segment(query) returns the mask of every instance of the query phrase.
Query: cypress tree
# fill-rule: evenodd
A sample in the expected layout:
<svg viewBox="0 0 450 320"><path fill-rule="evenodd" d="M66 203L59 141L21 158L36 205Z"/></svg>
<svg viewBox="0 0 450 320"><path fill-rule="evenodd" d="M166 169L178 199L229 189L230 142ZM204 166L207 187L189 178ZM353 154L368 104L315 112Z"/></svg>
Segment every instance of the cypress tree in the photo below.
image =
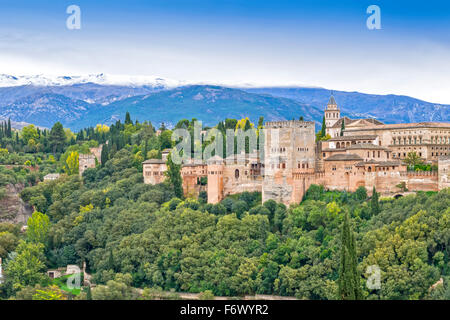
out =
<svg viewBox="0 0 450 320"><path fill-rule="evenodd" d="M175 164L172 160L171 153L169 153L166 164L167 166L167 170L165 174L168 178L169 183L173 186L174 192L176 197L181 198L183 198L182 178L181 175L181 165L177 164Z"/></svg>
<svg viewBox="0 0 450 320"><path fill-rule="evenodd" d="M132 124L130 113L127 111L126 113L125 120L125 124Z"/></svg>
<svg viewBox="0 0 450 320"><path fill-rule="evenodd" d="M102 147L101 156L101 166L104 167L104 166L108 160L108 145L106 144L105 143Z"/></svg>
<svg viewBox="0 0 450 320"><path fill-rule="evenodd" d="M379 199L378 193L376 192L375 185L373 188L371 202L371 210L372 216L375 215L376 215L380 212Z"/></svg>
<svg viewBox="0 0 450 320"><path fill-rule="evenodd" d="M8 138L12 138L12 133L11 122L10 118L8 118L8 122L7 126L6 135Z"/></svg>
<svg viewBox="0 0 450 320"><path fill-rule="evenodd" d="M350 223L348 213L346 212L342 226L341 239L342 245L341 249L340 266L338 284L338 289L339 299L344 300L357 300L362 298L360 284L360 276L357 271L357 264L356 249L354 235L350 228Z"/></svg>
<svg viewBox="0 0 450 320"><path fill-rule="evenodd" d="M91 288L89 285L87 288L86 300L92 300L92 295Z"/></svg>
<svg viewBox="0 0 450 320"><path fill-rule="evenodd" d="M342 120L341 127L340 136L343 136L344 134L345 126L345 122L343 117Z"/></svg>
<svg viewBox="0 0 450 320"><path fill-rule="evenodd" d="M108 266L109 270L111 270L115 271L115 265L114 260L113 253L112 249L110 249L108 261Z"/></svg>
<svg viewBox="0 0 450 320"><path fill-rule="evenodd" d="M264 123L264 117L262 116L260 116L258 122L258 128L262 128Z"/></svg>
<svg viewBox="0 0 450 320"><path fill-rule="evenodd" d="M143 156L145 161L147 158L147 154L149 150L148 149L148 141L149 140L145 139L144 150L144 152Z"/></svg>
<svg viewBox="0 0 450 320"><path fill-rule="evenodd" d="M323 116L322 127L320 133L321 138L325 137L326 135L326 129L325 116Z"/></svg>

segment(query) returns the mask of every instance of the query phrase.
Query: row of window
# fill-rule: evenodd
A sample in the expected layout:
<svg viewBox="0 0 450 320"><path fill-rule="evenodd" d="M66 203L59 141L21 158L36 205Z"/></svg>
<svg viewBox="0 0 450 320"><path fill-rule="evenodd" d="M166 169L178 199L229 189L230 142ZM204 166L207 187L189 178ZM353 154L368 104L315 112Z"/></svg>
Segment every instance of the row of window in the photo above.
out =
<svg viewBox="0 0 450 320"><path fill-rule="evenodd" d="M416 144L422 144L422 137L400 137L398 138L394 138L391 144L396 145Z"/></svg>
<svg viewBox="0 0 450 320"><path fill-rule="evenodd" d="M203 175L205 174L205 170L201 170L201 173L197 173L196 171L191 171L187 172L182 170L181 173L183 175L188 175L199 174Z"/></svg>
<svg viewBox="0 0 450 320"><path fill-rule="evenodd" d="M372 143L372 141L361 140L363 141L354 141L350 143L351 142L337 142L336 144L336 148L341 148L350 147L352 143L353 145L363 143L365 144Z"/></svg>
<svg viewBox="0 0 450 320"><path fill-rule="evenodd" d="M277 152L281 152L279 153L284 152L286 152L286 148L282 147L284 148L271 148L271 151L272 153Z"/></svg>
<svg viewBox="0 0 450 320"><path fill-rule="evenodd" d="M146 171L145 174L147 176L160 176L158 175L163 176L164 174L164 172L156 171Z"/></svg>
<svg viewBox="0 0 450 320"><path fill-rule="evenodd" d="M380 158L381 156L381 151L373 151L372 154L372 158L376 158L374 157ZM370 158L370 151L367 152L367 157ZM386 155L387 153L387 158L389 158L389 154L387 151Z"/></svg>
<svg viewBox="0 0 450 320"><path fill-rule="evenodd" d="M417 144L421 144L423 143L423 139L419 136L420 137L403 137L395 138L393 139L391 144L396 145ZM450 137L442 137L435 136L431 137L431 144L450 144Z"/></svg>
<svg viewBox="0 0 450 320"><path fill-rule="evenodd" d="M447 152L442 152L438 153L440 152L434 152L436 153L432 152L431 154L432 158L434 156L438 156L447 155Z"/></svg>
<svg viewBox="0 0 450 320"><path fill-rule="evenodd" d="M335 119L340 117L339 113L335 112L326 112L325 114L325 118L330 118Z"/></svg>

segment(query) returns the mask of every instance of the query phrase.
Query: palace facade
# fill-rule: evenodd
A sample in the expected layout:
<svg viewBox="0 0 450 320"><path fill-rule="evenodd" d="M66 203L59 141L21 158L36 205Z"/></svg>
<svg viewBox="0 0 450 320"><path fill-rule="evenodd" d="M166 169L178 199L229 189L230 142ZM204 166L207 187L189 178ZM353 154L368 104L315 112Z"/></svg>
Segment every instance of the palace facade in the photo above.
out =
<svg viewBox="0 0 450 320"><path fill-rule="evenodd" d="M216 156L201 163L187 163L182 166L183 189L186 196L196 196L201 191L207 191L209 203L218 203L228 195L248 191L257 191L262 192L263 201L271 199L287 204L299 203L311 184L323 185L326 189L354 191L359 187L365 187L370 194L373 187L383 195L396 195L406 188L410 191L436 191L450 187L449 171L450 165L450 123L429 122L400 124L386 124L374 119L350 119L342 116L333 95L324 112L327 133L331 136L330 140L315 142L315 122L301 121L274 121L265 123L265 135L263 156L259 153L241 154L230 156L224 159ZM157 184L165 180L166 160L169 150L164 150L162 159L151 159L143 162L144 183ZM416 152L426 163L438 164L438 171L409 172L403 161L410 152Z"/></svg>

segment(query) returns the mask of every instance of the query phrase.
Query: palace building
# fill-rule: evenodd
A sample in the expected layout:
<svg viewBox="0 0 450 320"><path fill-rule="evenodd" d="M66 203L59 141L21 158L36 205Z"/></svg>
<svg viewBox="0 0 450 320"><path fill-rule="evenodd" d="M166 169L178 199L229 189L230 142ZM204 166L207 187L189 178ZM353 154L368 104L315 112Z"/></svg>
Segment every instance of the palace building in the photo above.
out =
<svg viewBox="0 0 450 320"><path fill-rule="evenodd" d="M232 155L224 159L215 156L201 163L187 163L182 166L183 189L186 196L197 196L200 191L207 191L208 203L218 203L228 195L248 191L261 191L263 201L271 199L287 204L299 203L311 184L323 185L327 189L355 192L358 187L365 187L370 194L373 187L383 195L396 195L407 189L411 191L437 191L449 187L450 149L450 123L429 122L400 124L386 124L374 119L352 119L341 117L339 107L332 95L324 113L327 134L331 136L330 140L316 142L314 122L296 120L265 122L263 157L258 153ZM143 162L144 183L157 184L165 180L166 160L169 150L164 150L162 159L150 159ZM427 163L438 165L438 171L408 171L403 161L410 152L414 152Z"/></svg>

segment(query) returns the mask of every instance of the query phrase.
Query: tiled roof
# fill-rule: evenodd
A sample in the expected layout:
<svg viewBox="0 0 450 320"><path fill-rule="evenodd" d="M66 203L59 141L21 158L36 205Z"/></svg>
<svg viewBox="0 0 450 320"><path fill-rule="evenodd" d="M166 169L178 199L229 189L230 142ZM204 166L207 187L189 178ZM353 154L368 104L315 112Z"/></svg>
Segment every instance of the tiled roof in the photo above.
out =
<svg viewBox="0 0 450 320"><path fill-rule="evenodd" d="M333 95L332 94L329 100L328 105L337 105L337 104Z"/></svg>
<svg viewBox="0 0 450 320"><path fill-rule="evenodd" d="M332 138L326 141L341 141L346 140L344 141L362 140L373 140L377 138L377 136L375 135L354 135L350 136L341 136Z"/></svg>
<svg viewBox="0 0 450 320"><path fill-rule="evenodd" d="M349 147L346 148L349 149L372 149L389 151L389 149L388 148L373 144L369 143L359 143L357 144L353 144Z"/></svg>
<svg viewBox="0 0 450 320"><path fill-rule="evenodd" d="M355 160L363 160L361 157L355 154L335 154L325 159L325 161L338 161Z"/></svg>
<svg viewBox="0 0 450 320"><path fill-rule="evenodd" d="M161 159L149 159L147 160L146 160L142 163L145 164L165 164L165 161Z"/></svg>
<svg viewBox="0 0 450 320"><path fill-rule="evenodd" d="M401 165L401 163L397 161L377 161L372 159L368 161L362 161L356 164L356 166L364 166L370 164L381 166L397 166Z"/></svg>
<svg viewBox="0 0 450 320"><path fill-rule="evenodd" d="M352 150L365 149L376 150L391 151L388 148L373 144L369 143L356 143L358 144L353 144L347 147L345 146L340 147L342 148L326 148L322 149L322 152L332 152L337 151L342 152L345 150Z"/></svg>
<svg viewBox="0 0 450 320"><path fill-rule="evenodd" d="M342 117L344 118L340 118L332 127L333 128L341 128L342 124L342 121L344 121L345 127L346 127L351 124L361 120L364 120L376 126L380 125L384 125L383 123L377 120L372 118L356 119L351 119L347 117Z"/></svg>
<svg viewBox="0 0 450 320"><path fill-rule="evenodd" d="M412 123L390 124L384 124L359 128L349 128L349 131L374 130L375 128L376 130L391 129L415 128L450 128L450 123L444 122L421 122L419 123Z"/></svg>

